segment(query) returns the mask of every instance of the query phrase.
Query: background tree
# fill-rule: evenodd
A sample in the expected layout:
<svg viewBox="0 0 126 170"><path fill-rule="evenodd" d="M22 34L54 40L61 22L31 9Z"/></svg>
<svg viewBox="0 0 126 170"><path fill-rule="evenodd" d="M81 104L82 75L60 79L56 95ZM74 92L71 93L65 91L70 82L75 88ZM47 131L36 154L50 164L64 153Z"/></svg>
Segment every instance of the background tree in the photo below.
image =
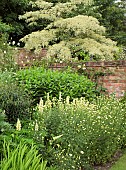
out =
<svg viewBox="0 0 126 170"><path fill-rule="evenodd" d="M94 6L97 6L96 11L96 13L98 13L101 15L97 15L99 20L102 25L106 27L106 30L107 36L114 40L118 42L118 44L122 45L126 45L126 12L126 1L124 0L117 1L115 0L94 0Z"/></svg>
<svg viewBox="0 0 126 170"><path fill-rule="evenodd" d="M5 23L3 23L0 19L0 36L1 38L2 34L9 34L12 30L13 32L13 28L9 25Z"/></svg>
<svg viewBox="0 0 126 170"><path fill-rule="evenodd" d="M38 21L41 22L46 20L46 25L41 30L35 31L28 35L27 35L21 40L25 42L25 47L30 50L35 50L35 52L39 52L42 47L47 48L47 57L54 57L62 60L65 58L69 59L77 54L78 57L79 53L88 54L88 61L91 57L96 60L113 60L118 52L118 49L115 42L109 39L105 38L105 28L100 25L99 21L95 18L91 16L83 15L78 15L78 10L81 5L85 9L90 8L94 1L88 0L71 0L65 3L49 3L51 2L37 0L37 1L31 3L34 10L27 12L22 16L20 16L20 19L23 19L32 26L38 26Z"/></svg>
<svg viewBox="0 0 126 170"><path fill-rule="evenodd" d="M28 8L27 8L29 0L1 0L0 3L0 14L1 22L0 27L0 32L2 31L3 33L3 27L4 25L5 26L6 23L8 25L12 28L10 29L6 29L6 27L4 33L8 33L12 39L12 41L14 41L18 42L19 39L30 32L28 28L26 23L22 20L22 21L18 19L18 15L23 14L26 9L28 10ZM2 27L1 25L3 25Z"/></svg>

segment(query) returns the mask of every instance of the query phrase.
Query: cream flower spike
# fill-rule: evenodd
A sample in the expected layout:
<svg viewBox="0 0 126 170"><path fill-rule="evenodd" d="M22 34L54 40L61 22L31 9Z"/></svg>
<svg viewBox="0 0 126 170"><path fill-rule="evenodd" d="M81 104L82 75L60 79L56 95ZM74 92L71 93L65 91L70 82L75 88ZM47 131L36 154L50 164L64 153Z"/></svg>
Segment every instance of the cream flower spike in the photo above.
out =
<svg viewBox="0 0 126 170"><path fill-rule="evenodd" d="M19 119L20 118L17 119L16 130L20 131L21 129L21 123Z"/></svg>

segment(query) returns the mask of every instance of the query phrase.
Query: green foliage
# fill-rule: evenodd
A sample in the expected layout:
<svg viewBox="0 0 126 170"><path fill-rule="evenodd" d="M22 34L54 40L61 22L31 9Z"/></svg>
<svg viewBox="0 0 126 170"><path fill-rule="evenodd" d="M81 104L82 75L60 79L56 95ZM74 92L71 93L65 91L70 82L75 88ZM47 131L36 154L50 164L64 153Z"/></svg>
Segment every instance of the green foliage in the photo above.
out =
<svg viewBox="0 0 126 170"><path fill-rule="evenodd" d="M120 101L125 104L126 104L126 91L123 97L121 97Z"/></svg>
<svg viewBox="0 0 126 170"><path fill-rule="evenodd" d="M42 156L44 155L39 155L37 149L39 146L38 144L36 147L34 140L35 135L32 130L28 128L29 126L29 122L31 121L22 120L21 123L21 130L20 130L15 127L17 129L12 128L10 130L10 127L8 123L3 122L3 118L5 115L3 114L1 115L0 116L0 128L2 127L1 132L2 130L2 134L0 134L0 156L1 160L0 169L2 168L2 169L6 168L9 170L10 168L14 169L15 168L14 165L17 168L21 166L21 170L25 168L27 170L28 167L28 170L31 166L31 170L32 170L33 166L34 165L37 163L37 159L39 164L40 165L36 165L37 166L36 169L39 169L41 164L46 165L46 161L42 161L43 158L46 159ZM51 166L49 167L45 167L46 170L56 170L56 168ZM30 153L33 154L31 153L35 154L30 156L33 157L29 159L30 155ZM26 161L29 161L29 164L27 164L28 162ZM6 129L5 131L5 127L6 125ZM32 163L30 162L33 161ZM17 126L17 124L15 125ZM3 144L4 142L4 146ZM37 152L37 156L36 154ZM34 160L33 158L34 156ZM6 141L8 142L5 142ZM21 153L18 153L19 152Z"/></svg>
<svg viewBox="0 0 126 170"><path fill-rule="evenodd" d="M87 78L76 73L72 73L72 72L68 70L69 71L60 72L56 70L57 71L48 70L41 68L37 67L39 68L31 68L23 70L18 71L14 76L14 78L19 84L24 86L26 91L31 95L36 105L36 102L39 102L41 96L45 101L48 92L50 96L50 98L54 97L58 98L60 91L62 94L62 96L65 100L66 96L70 96L70 100L74 99L72 98L77 98L84 97L89 100L91 100L97 96L95 95L99 95L100 92L97 91L97 89L95 89L95 83L92 82Z"/></svg>
<svg viewBox="0 0 126 170"><path fill-rule="evenodd" d="M46 165L47 162L42 160L41 157L41 155L39 155L37 149L36 150L36 146L32 145L31 147L28 147L26 144L22 143L18 144L13 150L9 143L5 142L4 141L3 147L4 151L3 160L2 158L0 166L2 170L15 170L19 169L24 170L47 170Z"/></svg>
<svg viewBox="0 0 126 170"><path fill-rule="evenodd" d="M38 112L34 114L36 121L30 124L30 126L33 130L33 133L37 133L34 139L37 143L38 142L41 153L43 154L51 165L56 165L58 169L67 169L76 170L82 168L87 169L91 166L95 164L103 164L112 158L112 157L118 149L125 146L126 142L125 132L126 130L126 119L125 112L126 114L126 109L123 104L116 99L112 97L108 98L106 97L100 97L91 104L83 98L79 99L74 99L73 102L69 103L68 97L64 103L61 98L58 102L47 100L44 106L41 101L38 107ZM45 144L45 151L41 144ZM36 131L34 130L37 122L37 127Z"/></svg>
<svg viewBox="0 0 126 170"><path fill-rule="evenodd" d="M3 83L8 84L14 83L12 79L12 77L15 73L14 72L4 71L5 72L0 71L0 84L5 84Z"/></svg>
<svg viewBox="0 0 126 170"><path fill-rule="evenodd" d="M126 25L125 27L126 17L125 15L126 11L126 4L123 0L116 2L114 1L116 0L101 0L103 1L98 0L94 0L94 5L97 6L95 12L101 14L99 15L99 19L101 23L101 24L105 26L107 30L107 36L114 40L115 40L119 43L117 44L121 44L125 46L126 42Z"/></svg>
<svg viewBox="0 0 126 170"><path fill-rule="evenodd" d="M63 61L66 60L70 60L78 54L72 49L77 47L77 51L89 53L89 61L92 55L94 60L114 60L116 54L120 58L120 54L115 42L105 37L105 27L101 26L99 22L95 17L89 16L86 12L88 8L90 8L94 1L82 0L77 1L71 0L65 3L54 3L43 1L36 0L38 1L32 2L33 11L26 12L24 15L20 16L20 19L25 19L29 26L36 26L46 20L46 24L44 28L40 27L37 32L35 31L21 39L25 43L25 47L29 50L35 50L36 54L40 52L41 48L47 48L47 58L54 58L59 59ZM83 12L81 11L82 7L84 10ZM81 5L81 10L80 8Z"/></svg>
<svg viewBox="0 0 126 170"><path fill-rule="evenodd" d="M7 117L7 120L11 123L15 123L17 120L17 118L21 118L20 119L24 118L26 119L30 117L29 109L31 104L29 96L25 93L23 88L19 88L18 86L13 83L6 83L0 82L0 108L3 110L5 110L5 113Z"/></svg>
<svg viewBox="0 0 126 170"><path fill-rule="evenodd" d="M13 30L11 26L6 24L2 22L1 21L0 19L0 34L3 34L4 32L4 34L8 32L8 33L12 31Z"/></svg>
<svg viewBox="0 0 126 170"><path fill-rule="evenodd" d="M2 143L5 136L9 131L10 133L11 128L10 124L6 121L6 116L3 110L2 111L0 107L0 156L1 158L2 150L2 144L4 143Z"/></svg>
<svg viewBox="0 0 126 170"><path fill-rule="evenodd" d="M0 108L0 134L8 130L9 130L10 126L8 122L6 122L6 116L4 112L4 110L3 112Z"/></svg>
<svg viewBox="0 0 126 170"><path fill-rule="evenodd" d="M10 47L8 43L7 42L7 37L5 35L1 35L0 38L0 71L6 71L4 70L8 71L13 70L13 71L17 69L18 69L18 67L15 61L16 60L16 56L17 52L14 48Z"/></svg>
<svg viewBox="0 0 126 170"><path fill-rule="evenodd" d="M28 31L27 25L22 21L19 21L18 16L18 15L23 14L26 9L28 9L27 7L29 0L1 0L0 3L0 17L1 21L7 25L11 26L12 29L8 32L5 33L8 33L11 37L12 38L14 39L11 41L16 40L14 41L19 41L19 40L22 36L23 35L21 34L26 35L26 31L27 33ZM1 29L0 31L1 33Z"/></svg>

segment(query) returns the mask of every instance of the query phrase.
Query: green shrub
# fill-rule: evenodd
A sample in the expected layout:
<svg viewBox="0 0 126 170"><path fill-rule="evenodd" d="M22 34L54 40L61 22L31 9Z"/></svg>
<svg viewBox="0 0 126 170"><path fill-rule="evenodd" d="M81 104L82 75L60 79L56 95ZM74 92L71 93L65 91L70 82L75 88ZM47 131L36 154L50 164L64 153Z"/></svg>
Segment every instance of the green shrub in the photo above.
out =
<svg viewBox="0 0 126 170"><path fill-rule="evenodd" d="M124 103L126 106L126 92L125 92L123 97L120 98L120 102Z"/></svg>
<svg viewBox="0 0 126 170"><path fill-rule="evenodd" d="M4 87L4 84L10 84L15 82L16 81L12 79L12 78L15 73L11 71L10 72L8 71L0 71L0 85L3 85Z"/></svg>
<svg viewBox="0 0 126 170"><path fill-rule="evenodd" d="M64 72L48 70L41 68L31 68L27 69L18 71L14 77L17 81L19 84L24 86L26 91L32 96L35 101L35 105L40 99L41 96L45 101L48 92L50 96L50 98L54 97L58 98L59 92L61 92L64 99L67 97L65 96L70 96L70 100L74 99L72 98L77 98L84 97L89 100L91 100L95 98L99 93L96 89L95 87L95 83L91 82L89 79L84 76L78 75L77 73L73 73L69 71L64 71Z"/></svg>
<svg viewBox="0 0 126 170"><path fill-rule="evenodd" d="M38 105L38 111L35 115L35 121L29 125L35 135L34 139L38 144L41 152L46 158L49 164L57 165L57 169L73 169L77 170L81 167L87 170L91 166L95 164L103 164L111 159L118 149L123 148L126 144L126 138L125 134L126 128L126 116L125 118L126 109L123 104L113 97L109 98L105 97L100 97L91 104L83 98L78 99L74 99L73 102L69 103L69 99L67 98L65 103L60 100L58 102L47 100L44 106L42 103ZM37 122L37 127L36 131L34 130ZM45 148L43 147L45 144Z"/></svg>
<svg viewBox="0 0 126 170"><path fill-rule="evenodd" d="M17 118L21 118L20 119L24 118L26 119L30 117L30 113L29 111L31 104L30 98L29 97L25 91L24 93L24 89L20 87L13 83L10 83L6 82L8 83L0 83L0 106L2 110L4 110L7 117L7 120L11 123L15 123L17 120Z"/></svg>
<svg viewBox="0 0 126 170"><path fill-rule="evenodd" d="M33 131L27 127L29 127L29 121L25 126L23 125L22 127L22 120L21 123L21 128L20 130L16 128L11 128L11 130L7 132L5 132L3 136L1 134L0 137L0 156L1 160L0 168L4 168L2 170L6 169L9 170L12 168L12 170L17 166L17 168L16 170L21 166L21 170L24 170L24 168L32 170L35 168L31 165L29 165L26 168L27 160L25 159L29 159L29 164L31 163L32 165L32 160L33 162L35 160L34 164L38 163L35 159L39 159L38 160L39 163L40 160L40 164L42 167L38 166L36 169L42 168L44 165L45 163L46 167L45 170L56 170L56 167L52 166L48 166L48 163L46 166L46 161L43 162L45 162L43 165L42 160L42 159L46 160L45 159L44 155L40 154L39 153L37 148L39 148L38 142L36 146L35 142L36 143L34 139L36 137L36 133L33 133ZM19 160L19 162L18 163L15 161ZM24 154L22 151L24 148ZM34 157L35 158L33 161L32 158ZM32 156L29 155L31 152ZM35 153L37 153L36 157L35 154ZM19 154L17 153L18 151L19 153ZM10 155L9 156L9 157L6 156ZM23 163L21 162L22 160L23 162ZM43 166L41 164L42 162ZM12 166L11 168L9 167ZM4 142L4 146L3 144ZM27 152L28 150L28 154ZM30 160L29 158L30 156ZM6 141L8 142L5 142Z"/></svg>
<svg viewBox="0 0 126 170"><path fill-rule="evenodd" d="M35 146L33 145L30 147L29 147L25 144L21 143L16 146L17 147L12 149L12 148L9 143L5 142L4 142L3 146L4 150L3 160L2 158L0 166L2 170L34 170L47 170L46 165L46 161L42 161L41 155L39 155L37 150Z"/></svg>
<svg viewBox="0 0 126 170"><path fill-rule="evenodd" d="M10 125L6 120L6 116L4 112L4 110L3 112L0 108L0 154L2 154L2 141L4 138L6 133L7 133L11 130L11 126Z"/></svg>
<svg viewBox="0 0 126 170"><path fill-rule="evenodd" d="M7 121L6 123L6 116L4 112L4 110L3 112L0 108L0 134L8 130L9 128L10 130L10 125Z"/></svg>

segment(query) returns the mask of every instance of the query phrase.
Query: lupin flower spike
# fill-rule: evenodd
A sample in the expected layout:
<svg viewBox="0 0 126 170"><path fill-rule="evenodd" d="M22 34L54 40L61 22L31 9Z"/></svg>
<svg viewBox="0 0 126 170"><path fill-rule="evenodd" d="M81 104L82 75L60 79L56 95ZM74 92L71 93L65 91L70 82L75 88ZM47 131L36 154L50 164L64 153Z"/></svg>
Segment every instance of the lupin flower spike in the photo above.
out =
<svg viewBox="0 0 126 170"><path fill-rule="evenodd" d="M16 130L20 131L21 129L21 123L19 119L20 118L17 119Z"/></svg>

